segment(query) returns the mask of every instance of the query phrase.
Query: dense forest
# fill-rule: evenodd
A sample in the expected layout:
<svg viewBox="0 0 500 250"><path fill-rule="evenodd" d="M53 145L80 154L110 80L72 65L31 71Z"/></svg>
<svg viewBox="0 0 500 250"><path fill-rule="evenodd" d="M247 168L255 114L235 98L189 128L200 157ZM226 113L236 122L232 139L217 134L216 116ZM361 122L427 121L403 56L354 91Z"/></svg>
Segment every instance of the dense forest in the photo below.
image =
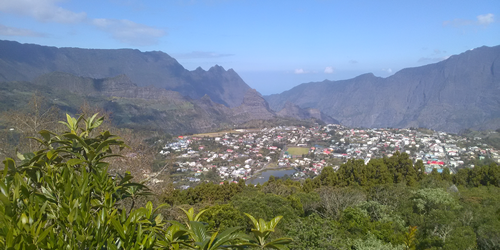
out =
<svg viewBox="0 0 500 250"><path fill-rule="evenodd" d="M173 206L188 205L207 210L202 219L209 222L209 226L214 230L230 227L244 222L243 213L249 213L267 219L283 214L285 223L278 225L277 236L287 236L295 240L288 246L293 249L405 249L405 246L414 245L415 249L500 249L500 167L495 164L460 170L457 175L451 175L447 168L441 174L434 171L428 175L424 175L422 162L413 163L405 153L396 153L393 157L373 160L366 165L363 160L349 160L336 172L330 167L325 168L320 175L313 179L306 179L304 183L272 178L262 186L247 186L241 183L226 183L222 185L207 183L183 191L175 190L163 196L163 200ZM414 236L413 242L407 237Z"/></svg>
<svg viewBox="0 0 500 250"><path fill-rule="evenodd" d="M250 186L243 182L205 183L186 190L174 189L169 181L160 186L141 181L141 169L152 164L154 157L145 141L137 138L137 134L126 130L116 130L101 117L85 115L78 119L68 116L62 128L50 133L48 128L56 127L54 116L45 113L29 115L39 117L39 126L27 126L26 133L14 136L23 149L12 157L13 151L3 145L4 168L0 175L0 247L7 249L215 249L223 248L278 249L500 249L500 167L494 163L460 171L453 176L448 169L426 175L421 161L414 162L404 153L397 153L391 157L371 160L366 166L363 160L349 160L336 171L331 167L326 167L319 176L302 182L271 177L264 185ZM28 119L24 116L12 115L11 119ZM87 107L81 113L88 114L93 110ZM24 137L34 137L29 144Z"/></svg>

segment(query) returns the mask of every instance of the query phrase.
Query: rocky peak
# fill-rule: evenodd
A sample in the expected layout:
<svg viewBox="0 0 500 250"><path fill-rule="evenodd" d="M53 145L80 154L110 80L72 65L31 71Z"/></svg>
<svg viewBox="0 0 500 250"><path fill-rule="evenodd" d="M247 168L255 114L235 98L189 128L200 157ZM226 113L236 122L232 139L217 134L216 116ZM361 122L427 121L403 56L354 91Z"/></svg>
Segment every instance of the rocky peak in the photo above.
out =
<svg viewBox="0 0 500 250"><path fill-rule="evenodd" d="M231 107L240 106L245 92L250 87L232 70L227 71L217 64L206 71L201 68L191 71L187 70L174 59L166 53L159 51L142 52L134 49L97 49L63 48L51 47L0 40L0 80L7 81L31 81L42 75L54 72L63 72L82 77L88 77L94 79L112 78L118 75L125 74L134 83L141 87L150 86L176 91L187 97L198 99L207 94L215 102Z"/></svg>
<svg viewBox="0 0 500 250"><path fill-rule="evenodd" d="M226 71L223 67L216 64L216 65L211 67L208 71L211 72L224 72Z"/></svg>

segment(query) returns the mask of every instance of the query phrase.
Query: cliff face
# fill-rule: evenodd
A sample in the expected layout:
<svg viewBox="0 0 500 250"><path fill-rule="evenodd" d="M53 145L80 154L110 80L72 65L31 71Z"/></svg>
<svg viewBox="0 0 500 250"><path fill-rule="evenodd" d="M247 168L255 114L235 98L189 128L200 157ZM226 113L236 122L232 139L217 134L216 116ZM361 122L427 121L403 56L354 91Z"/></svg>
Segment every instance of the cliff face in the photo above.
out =
<svg viewBox="0 0 500 250"><path fill-rule="evenodd" d="M200 68L190 72L186 76L187 84L180 85L171 89L181 93L194 99L198 99L206 95L207 95L215 102L223 104L229 107L235 107L241 104L245 94L250 88L233 69L226 70L222 67L217 65L212 67L207 71L205 71Z"/></svg>
<svg viewBox="0 0 500 250"><path fill-rule="evenodd" d="M277 117L267 103L258 92L252 89L248 90L242 102L238 107L230 108L214 101L207 95L195 100L184 96L177 92L153 87L141 87L132 82L125 74L110 78L96 79L72 75L67 73L56 72L37 77L32 83L26 82L19 86L15 82L4 82L7 89L16 93L18 87L23 85L23 89L29 88L33 91L38 91L54 100L54 104L60 107L64 112L76 112L82 103L86 101L103 108L112 113L113 120L118 126L135 128L160 129L173 134L208 132L224 127L228 127L256 120L270 120Z"/></svg>
<svg viewBox="0 0 500 250"><path fill-rule="evenodd" d="M59 48L20 43L0 40L0 81L31 81L42 75L57 72L63 72L78 76L100 79L114 77L120 75L125 75L133 82L142 87L151 86L176 91L193 99L198 99L205 95L209 95L214 101L230 107L240 106L246 91L251 88L232 70L225 70L219 66L215 66L207 71L200 69L188 71L173 58L167 54L159 51L145 52L129 49L115 49L111 50L99 49Z"/></svg>
<svg viewBox="0 0 500 250"><path fill-rule="evenodd" d="M236 123L243 123L252 120L265 120L272 119L276 117L275 113L270 109L268 104L260 94L254 89L249 89L245 94L243 101L241 105L232 109L230 119Z"/></svg>
<svg viewBox="0 0 500 250"><path fill-rule="evenodd" d="M292 103L287 101L282 109L276 113L278 117L291 118L302 120L310 119L312 118L323 121L324 122L330 124L339 124L339 122L320 111L321 110L310 108L304 109Z"/></svg>
<svg viewBox="0 0 500 250"><path fill-rule="evenodd" d="M500 127L497 121L500 115L500 46L495 47L481 47L449 58L441 62L420 67L403 69L392 76L385 78L376 77L372 74L365 74L352 79L340 81L327 81L303 84L280 94L265 97L273 110L281 110L287 101L304 108L315 108L338 120L344 125L356 127L425 127L443 131L456 132L469 128L496 129Z"/></svg>
<svg viewBox="0 0 500 250"><path fill-rule="evenodd" d="M171 127L191 131L204 131L217 128L219 124L238 124L253 120L275 119L276 115L257 91L251 89L234 70L215 65L206 71L200 68L190 71L182 67L176 60L165 53L157 51L145 52L129 49L98 49L58 48L0 40L0 82L22 81L53 89L49 94L60 95L64 92L70 92L78 100L89 97L97 98L97 102L116 113L119 123L164 123ZM72 102L59 104L65 109L74 110L79 107ZM179 121L172 120L167 114L174 115ZM104 98L112 98L111 102L104 102ZM162 122L157 121L160 117Z"/></svg>

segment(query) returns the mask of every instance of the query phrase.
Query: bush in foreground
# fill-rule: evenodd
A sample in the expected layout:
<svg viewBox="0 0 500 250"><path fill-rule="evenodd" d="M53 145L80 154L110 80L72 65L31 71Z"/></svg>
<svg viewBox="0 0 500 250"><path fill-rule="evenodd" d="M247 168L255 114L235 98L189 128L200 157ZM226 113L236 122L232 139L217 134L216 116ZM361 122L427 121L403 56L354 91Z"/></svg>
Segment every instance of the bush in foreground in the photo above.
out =
<svg viewBox="0 0 500 250"><path fill-rule="evenodd" d="M102 124L103 120L95 115L87 120L82 117L76 119L67 115L67 122L60 122L67 126L68 131L60 135L44 130L39 132L41 139L35 138L40 144L40 151L24 154L18 154L19 163L10 158L4 159L4 169L0 174L0 248L7 249L190 249L217 249L234 246L240 248L250 247L284 249L291 239L287 238L278 239L271 242L264 242L282 217L278 217L269 222L258 221L249 216L256 227L250 236L240 232L241 227L229 228L222 232L208 232L206 224L198 221L192 210L186 211L187 219L184 224L176 221L165 221L162 215L158 212L164 205L154 208L152 203L148 202L145 207L134 208L134 202L125 202L139 194L147 194L148 187L131 181L133 177L128 173L123 176L112 176L108 174L107 158L121 156L115 153L127 146L120 138L105 131L97 134L93 131Z"/></svg>

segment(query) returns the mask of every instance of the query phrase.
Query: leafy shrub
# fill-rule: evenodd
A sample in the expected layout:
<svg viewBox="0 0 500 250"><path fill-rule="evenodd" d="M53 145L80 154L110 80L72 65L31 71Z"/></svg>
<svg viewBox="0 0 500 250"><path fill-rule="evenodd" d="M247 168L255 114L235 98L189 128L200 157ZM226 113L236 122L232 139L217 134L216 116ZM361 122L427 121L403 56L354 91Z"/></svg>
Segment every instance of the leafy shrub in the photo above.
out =
<svg viewBox="0 0 500 250"><path fill-rule="evenodd" d="M166 222L158 211L165 204L154 209L152 203L148 202L145 207L134 208L134 199L139 194L147 194L148 187L131 181L132 177L129 172L122 176L112 176L107 172L109 164L105 160L111 157L120 157L113 153L126 147L120 138L105 131L94 135L94 129L100 126L104 120L96 115L86 120L82 117L76 119L67 115L67 122L62 122L69 130L61 135L44 130L40 131L41 139L35 139L42 145L38 151L18 156L20 163L10 158L4 160L4 169L0 174L0 248L5 249L176 249L183 246L193 249L217 249L232 245L255 244L251 237L237 232L241 227L229 228L222 232L209 233L206 224L196 221L200 216L192 217L193 210L185 211L188 218L184 225L176 221ZM284 238L278 245L283 247L292 239ZM280 218L275 218L270 233ZM255 233L263 233L256 229ZM126 203L130 198L132 202Z"/></svg>

